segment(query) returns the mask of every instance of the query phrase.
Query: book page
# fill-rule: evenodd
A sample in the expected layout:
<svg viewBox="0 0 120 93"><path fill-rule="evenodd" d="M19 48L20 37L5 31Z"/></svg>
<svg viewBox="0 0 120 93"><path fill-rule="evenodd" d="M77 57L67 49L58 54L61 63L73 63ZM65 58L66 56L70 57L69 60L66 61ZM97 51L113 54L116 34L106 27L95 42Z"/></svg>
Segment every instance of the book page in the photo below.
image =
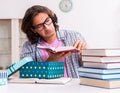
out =
<svg viewBox="0 0 120 93"><path fill-rule="evenodd" d="M56 49L54 47L46 46L37 46L38 48L45 49L49 49L53 51Z"/></svg>
<svg viewBox="0 0 120 93"><path fill-rule="evenodd" d="M62 52L69 51L73 51L78 50L72 46L64 46L63 47L59 47L55 48L55 51L58 52L64 51Z"/></svg>
<svg viewBox="0 0 120 93"><path fill-rule="evenodd" d="M45 49L50 49L53 53L62 52L72 51L73 52L77 52L77 49L72 46L63 46L55 48L54 47L42 46L37 46L38 48Z"/></svg>

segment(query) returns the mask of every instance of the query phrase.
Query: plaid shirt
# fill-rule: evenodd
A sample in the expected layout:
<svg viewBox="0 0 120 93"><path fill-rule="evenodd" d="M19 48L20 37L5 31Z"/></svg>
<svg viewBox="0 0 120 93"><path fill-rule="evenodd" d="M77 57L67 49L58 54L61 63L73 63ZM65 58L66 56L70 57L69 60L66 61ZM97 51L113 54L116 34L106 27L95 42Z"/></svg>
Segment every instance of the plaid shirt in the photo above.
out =
<svg viewBox="0 0 120 93"><path fill-rule="evenodd" d="M77 53L73 53L73 54L65 58L65 64L67 68L68 77L74 78L78 78L79 77L78 72L78 67L80 66L81 62L81 55ZM58 40L61 40L65 46L69 46L74 44L76 40L86 41L84 39L79 32L72 31L68 30L60 30L58 31L57 32ZM23 48L21 54L21 59L25 57L30 56L34 59L32 60L39 61L41 62L42 60L41 56L42 54L40 49L38 50L36 46L40 44L40 39L39 42L36 44L32 44L28 41L24 43Z"/></svg>

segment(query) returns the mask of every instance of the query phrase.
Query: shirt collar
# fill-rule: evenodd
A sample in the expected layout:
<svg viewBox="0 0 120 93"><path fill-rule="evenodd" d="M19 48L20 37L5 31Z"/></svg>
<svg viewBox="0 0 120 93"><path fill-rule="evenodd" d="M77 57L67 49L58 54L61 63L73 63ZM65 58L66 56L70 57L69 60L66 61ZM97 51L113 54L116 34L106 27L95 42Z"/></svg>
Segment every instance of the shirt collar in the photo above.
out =
<svg viewBox="0 0 120 93"><path fill-rule="evenodd" d="M64 40L65 39L65 35L64 31L60 30L58 30L57 33L58 40Z"/></svg>

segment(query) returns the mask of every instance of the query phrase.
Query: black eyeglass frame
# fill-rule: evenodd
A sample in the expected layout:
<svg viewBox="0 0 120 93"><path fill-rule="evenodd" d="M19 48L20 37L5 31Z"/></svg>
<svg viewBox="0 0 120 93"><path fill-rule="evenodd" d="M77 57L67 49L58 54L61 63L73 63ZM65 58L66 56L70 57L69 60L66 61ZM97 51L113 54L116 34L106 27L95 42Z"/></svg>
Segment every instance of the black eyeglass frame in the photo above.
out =
<svg viewBox="0 0 120 93"><path fill-rule="evenodd" d="M50 25L52 23L52 19L50 17L47 17L43 23L37 24L38 25L32 26L33 29L40 29L40 31L43 30L43 29L45 25ZM49 21L49 22L48 21ZM48 23L47 22L48 22ZM41 29L40 28L41 28Z"/></svg>

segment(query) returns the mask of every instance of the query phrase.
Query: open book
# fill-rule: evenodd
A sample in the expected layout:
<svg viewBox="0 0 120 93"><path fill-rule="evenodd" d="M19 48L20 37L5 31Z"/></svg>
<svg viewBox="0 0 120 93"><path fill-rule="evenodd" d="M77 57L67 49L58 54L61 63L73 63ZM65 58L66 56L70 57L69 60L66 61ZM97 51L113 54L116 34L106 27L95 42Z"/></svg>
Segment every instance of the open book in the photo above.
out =
<svg viewBox="0 0 120 93"><path fill-rule="evenodd" d="M36 84L34 83L43 84L65 84L73 79L71 78L67 78L61 77L63 78L50 79L46 79L32 78L13 78L9 79L9 83L23 83Z"/></svg>
<svg viewBox="0 0 120 93"><path fill-rule="evenodd" d="M66 52L70 51L73 52L77 52L78 51L75 47L71 46L63 46L55 48L56 47L44 46L37 46L38 48L51 50L53 53L62 52Z"/></svg>

